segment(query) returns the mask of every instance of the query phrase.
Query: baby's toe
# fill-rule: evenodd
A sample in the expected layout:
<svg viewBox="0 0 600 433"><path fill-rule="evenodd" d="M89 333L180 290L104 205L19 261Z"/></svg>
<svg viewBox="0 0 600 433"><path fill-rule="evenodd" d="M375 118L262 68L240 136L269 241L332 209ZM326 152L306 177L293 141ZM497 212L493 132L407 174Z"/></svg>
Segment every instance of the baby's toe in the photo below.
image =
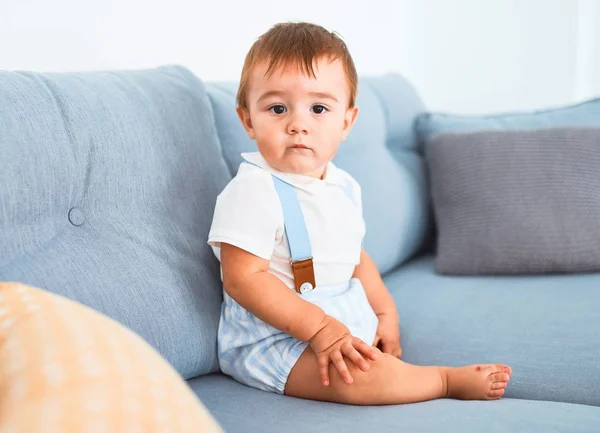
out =
<svg viewBox="0 0 600 433"><path fill-rule="evenodd" d="M492 374L501 372L504 371L497 366L499 365L493 364L479 364L481 365L477 365L477 370L482 372L487 375L492 375Z"/></svg>
<svg viewBox="0 0 600 433"><path fill-rule="evenodd" d="M495 389L489 391L488 396L489 399L497 399L501 398L504 394L505 393L505 389Z"/></svg>
<svg viewBox="0 0 600 433"><path fill-rule="evenodd" d="M496 364L496 366L499 370L500 371L507 373L507 374L512 375L512 369L508 366L504 364Z"/></svg>
<svg viewBox="0 0 600 433"><path fill-rule="evenodd" d="M490 380L491 378L492 382L508 382L510 378L510 376L506 373L494 373L490 375Z"/></svg>
<svg viewBox="0 0 600 433"><path fill-rule="evenodd" d="M504 389L507 387L507 382L493 382L490 387L491 390L495 390Z"/></svg>

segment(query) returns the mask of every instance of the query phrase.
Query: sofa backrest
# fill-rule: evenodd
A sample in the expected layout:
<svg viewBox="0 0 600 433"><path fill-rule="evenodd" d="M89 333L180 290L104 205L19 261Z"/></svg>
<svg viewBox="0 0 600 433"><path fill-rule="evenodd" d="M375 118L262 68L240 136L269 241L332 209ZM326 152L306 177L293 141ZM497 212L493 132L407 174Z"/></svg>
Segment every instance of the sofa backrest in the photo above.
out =
<svg viewBox="0 0 600 433"><path fill-rule="evenodd" d="M360 79L357 103L360 111L355 125L349 137L341 146L334 163L347 171L361 184L364 213L367 229L365 248L375 261L380 271L384 273L403 263L415 255L425 244L431 218L427 197L425 164L414 133L414 118L425 110L423 104L411 85L399 75L386 76ZM212 104L223 154L231 174L235 175L241 161L240 152L256 151L256 143L249 139L239 121L235 109L236 82L207 83L207 91Z"/></svg>
<svg viewBox="0 0 600 433"><path fill-rule="evenodd" d="M217 196L240 166L240 151L255 150L235 115L235 83L204 83L183 67L171 66L148 70L50 74L0 71L0 281L19 281L69 297L111 317L133 330L158 350L185 379L217 371L216 338L222 293L218 262L206 242ZM358 103L361 109L356 126L334 162L351 173L362 185L367 234L365 246L383 273L410 258L422 245L429 217L425 196L424 166L413 135L413 117L424 108L412 88L399 75L361 80Z"/></svg>
<svg viewBox="0 0 600 433"><path fill-rule="evenodd" d="M218 264L206 242L216 197L229 180L228 170L221 156L211 107L202 82L185 69L178 67L165 67L152 70L138 71L48 74L4 72L0 74L0 280L24 282L67 296L106 314L129 327L149 342L186 378L217 370L216 351L216 332L222 295Z"/></svg>

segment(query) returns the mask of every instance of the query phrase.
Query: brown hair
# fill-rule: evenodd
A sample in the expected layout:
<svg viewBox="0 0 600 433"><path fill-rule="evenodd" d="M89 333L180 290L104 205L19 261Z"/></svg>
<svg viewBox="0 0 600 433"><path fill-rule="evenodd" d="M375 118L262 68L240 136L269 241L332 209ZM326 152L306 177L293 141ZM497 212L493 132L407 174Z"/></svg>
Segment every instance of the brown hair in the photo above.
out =
<svg viewBox="0 0 600 433"><path fill-rule="evenodd" d="M354 63L345 43L337 33L329 31L318 25L304 22L293 23L278 23L256 40L246 56L242 71L237 97L237 105L247 110L247 94L249 77L253 67L257 64L265 61L269 62L266 73L267 77L280 66L296 65L306 74L314 78L313 60L325 56L332 61L338 59L342 62L347 78L350 96L349 103L350 108L354 107L357 92L358 82L357 74Z"/></svg>

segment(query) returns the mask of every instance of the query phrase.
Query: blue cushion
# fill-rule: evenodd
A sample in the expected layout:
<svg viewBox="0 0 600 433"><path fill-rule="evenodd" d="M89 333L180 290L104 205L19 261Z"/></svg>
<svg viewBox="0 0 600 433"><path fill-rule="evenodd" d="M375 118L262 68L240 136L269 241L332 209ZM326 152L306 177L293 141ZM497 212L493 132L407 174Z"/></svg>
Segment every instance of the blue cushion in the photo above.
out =
<svg viewBox="0 0 600 433"><path fill-rule="evenodd" d="M413 129L414 116L424 111L423 104L410 84L400 76L390 75L376 78L364 78L360 80L357 104L360 108L358 119L349 137L341 146L334 163L349 172L361 184L362 190L364 213L367 229L365 248L372 256L380 271L384 273L406 261L422 248L431 217L426 198L426 177L424 160L418 151ZM240 153L246 151L256 151L256 144L248 138L239 121L235 109L235 95L237 88L236 83L207 83L207 90L212 103L223 153L231 173L235 174L241 161Z"/></svg>
<svg viewBox="0 0 600 433"><path fill-rule="evenodd" d="M189 72L178 66L144 71L49 74L0 72L0 132L2 163L0 174L0 280L20 281L61 294L90 306L129 327L149 342L186 378L217 370L216 333L222 296L218 264L206 242L217 195L230 178L220 154L211 106L202 83Z"/></svg>
<svg viewBox="0 0 600 433"><path fill-rule="evenodd" d="M600 339L598 306L600 302L600 274L583 274L534 276L460 277L441 276L434 272L434 257L422 257L407 264L387 276L385 282L395 300L399 311L402 335L403 360L420 365L460 365L477 363L500 362L509 364L514 372L506 393L506 397L576 403L600 406Z"/></svg>
<svg viewBox="0 0 600 433"><path fill-rule="evenodd" d="M584 127L588 126L595 127L600 126L600 97L576 104L528 112L513 112L479 116L457 115L446 113L424 113L416 118L416 129L420 142L428 141L436 135L453 131L460 132L469 132L489 129L502 130L535 129L558 127L580 126Z"/></svg>
<svg viewBox="0 0 600 433"><path fill-rule="evenodd" d="M316 431L323 433L356 432L371 431L379 433L396 433L401 432L436 433L440 432L457 433L511 433L515 432L542 433L552 432L585 433L597 431L600 421L600 408L572 404L508 399L486 402L480 401L462 401L446 399L407 405L361 407L304 400L256 390L237 383L222 375L211 375L191 380L189 384L227 433L248 432L275 433L283 432L300 433Z"/></svg>

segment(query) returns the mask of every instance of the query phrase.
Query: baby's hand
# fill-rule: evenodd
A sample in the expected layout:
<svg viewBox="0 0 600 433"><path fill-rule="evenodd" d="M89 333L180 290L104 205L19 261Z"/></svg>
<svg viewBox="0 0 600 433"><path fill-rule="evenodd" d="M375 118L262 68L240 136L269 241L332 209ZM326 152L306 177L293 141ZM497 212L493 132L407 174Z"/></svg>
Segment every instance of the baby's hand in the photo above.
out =
<svg viewBox="0 0 600 433"><path fill-rule="evenodd" d="M399 322L397 314L380 314L378 317L378 326L375 340L373 345L379 348L384 353L400 358L402 354L402 349L400 345L400 337Z"/></svg>
<svg viewBox="0 0 600 433"><path fill-rule="evenodd" d="M323 321L321 329L310 339L309 344L317 356L318 360L321 379L323 386L328 386L330 382L329 377L329 364L333 363L344 381L348 384L352 383L353 379L349 372L344 357L348 358L352 362L363 371L369 370L369 365L363 356L373 360L377 358L376 350L360 339L352 336L348 328L341 322L330 316L327 316Z"/></svg>

